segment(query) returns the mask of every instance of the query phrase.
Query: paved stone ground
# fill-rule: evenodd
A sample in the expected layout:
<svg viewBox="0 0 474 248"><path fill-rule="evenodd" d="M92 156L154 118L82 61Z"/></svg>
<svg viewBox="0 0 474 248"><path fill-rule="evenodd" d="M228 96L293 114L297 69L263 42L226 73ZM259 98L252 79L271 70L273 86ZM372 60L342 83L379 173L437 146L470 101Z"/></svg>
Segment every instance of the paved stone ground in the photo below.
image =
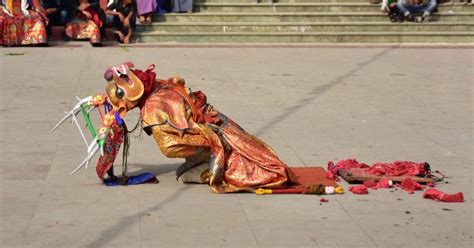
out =
<svg viewBox="0 0 474 248"><path fill-rule="evenodd" d="M1 181L0 247L317 247L472 247L473 229L473 156L473 67L474 49L350 48L92 48L87 44L80 43L69 47L1 49L1 134L0 169ZM51 135L50 129L74 103L74 95L85 96L102 91L104 84L102 77L105 67L130 60L142 68L154 62L161 77L177 75L184 77L192 88L204 90L213 104L274 147L284 161L293 166L326 165L328 160L355 158L365 162L403 160L426 161L450 177L437 188L449 192L463 191L467 202L460 204L448 204L422 199L421 191L411 195L398 191L379 190L363 196L348 194L327 197L330 201L321 205L318 196L302 195L257 196L250 194L213 195L205 185L183 185L175 182L174 171L182 160L164 158L149 137L133 138L130 159L132 172L157 172L160 184L124 187L105 187L100 184L93 169L68 176L85 154L83 144L75 128L67 124ZM135 123L137 116L136 110L128 118L130 123ZM18 56L6 56L9 52L25 54Z"/></svg>

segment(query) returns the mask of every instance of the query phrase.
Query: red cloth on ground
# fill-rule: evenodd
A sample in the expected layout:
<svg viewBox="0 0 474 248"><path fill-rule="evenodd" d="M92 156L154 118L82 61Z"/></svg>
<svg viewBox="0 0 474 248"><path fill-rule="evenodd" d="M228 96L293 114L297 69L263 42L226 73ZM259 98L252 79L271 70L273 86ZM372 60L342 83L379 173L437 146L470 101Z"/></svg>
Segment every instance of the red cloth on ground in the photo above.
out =
<svg viewBox="0 0 474 248"><path fill-rule="evenodd" d="M337 177L339 169L359 168L369 168L369 166L363 163L359 163L357 160L353 159L346 159L348 160L343 160L338 162L336 165L331 161L328 162L328 173L327 177L330 179L334 180L339 181L338 177Z"/></svg>
<svg viewBox="0 0 474 248"><path fill-rule="evenodd" d="M377 184L377 188L391 188L393 185L393 183L390 179L386 178L382 178Z"/></svg>
<svg viewBox="0 0 474 248"><path fill-rule="evenodd" d="M412 194L417 190L421 190L423 187L417 182L414 179L410 178L406 178L401 184L401 188L406 191L410 194Z"/></svg>
<svg viewBox="0 0 474 248"><path fill-rule="evenodd" d="M395 161L391 163L386 163L378 162L370 166L364 163L361 163L354 159L347 159L345 160L338 161L336 165L331 161L328 162L328 172L327 177L330 179L336 180L338 172L341 169L361 168L367 171L367 173L380 176L384 175L389 176L423 176L429 173L426 169L426 163L419 163L408 161Z"/></svg>
<svg viewBox="0 0 474 248"><path fill-rule="evenodd" d="M329 200L325 198L321 198L320 201L321 203L325 202L323 203L328 202L329 202Z"/></svg>
<svg viewBox="0 0 474 248"><path fill-rule="evenodd" d="M340 180L337 175L337 170L339 169L336 169L334 163L331 161L328 162L327 171L327 178L336 181L340 181Z"/></svg>
<svg viewBox="0 0 474 248"><path fill-rule="evenodd" d="M364 181L363 183L366 187L371 188L376 187L377 185L377 183L375 181L371 180L367 181Z"/></svg>
<svg viewBox="0 0 474 248"><path fill-rule="evenodd" d="M447 194L439 190L435 189L429 189L424 192L423 197L427 199L430 199L438 201L447 202L464 202L463 192L459 192L455 194Z"/></svg>
<svg viewBox="0 0 474 248"><path fill-rule="evenodd" d="M367 186L363 185L356 185L358 186L353 186L349 187L349 191L350 191L354 194L368 194L368 190Z"/></svg>
<svg viewBox="0 0 474 248"><path fill-rule="evenodd" d="M425 163L419 163L408 161L396 161L391 163L384 163L378 162L372 165L368 170L370 174L376 175L399 176L411 176L422 175L426 172L425 167Z"/></svg>

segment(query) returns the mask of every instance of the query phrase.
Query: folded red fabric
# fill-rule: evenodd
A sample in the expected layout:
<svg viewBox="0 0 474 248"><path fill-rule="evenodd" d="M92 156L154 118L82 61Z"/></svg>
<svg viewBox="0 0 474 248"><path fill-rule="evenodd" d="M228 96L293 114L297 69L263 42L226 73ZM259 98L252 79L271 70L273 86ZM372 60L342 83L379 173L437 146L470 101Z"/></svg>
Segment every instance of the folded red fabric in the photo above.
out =
<svg viewBox="0 0 474 248"><path fill-rule="evenodd" d="M368 194L368 190L367 186L363 185L356 185L358 186L353 186L349 187L349 191L350 191L354 194Z"/></svg>
<svg viewBox="0 0 474 248"><path fill-rule="evenodd" d="M328 162L328 169L327 178L338 181L337 175L340 169L348 169L359 168L368 173L368 174L382 176L384 175L389 176L425 176L429 174L429 165L426 163L420 163L409 161L396 161L389 163L378 162L370 166L364 163L359 162L354 159L348 159L344 160L340 160L335 164L331 161Z"/></svg>
<svg viewBox="0 0 474 248"><path fill-rule="evenodd" d="M377 188L391 188L393 186L393 182L388 178L382 178L377 184Z"/></svg>
<svg viewBox="0 0 474 248"><path fill-rule="evenodd" d="M422 185L421 185L413 179L411 178L406 178L406 179L402 181L401 186L402 189L406 191L410 194L413 194L415 190L420 190L423 188Z"/></svg>
<svg viewBox="0 0 474 248"><path fill-rule="evenodd" d="M370 188L378 186L377 185L377 184L374 180L370 180L368 181L364 181L363 183L366 187Z"/></svg>
<svg viewBox="0 0 474 248"><path fill-rule="evenodd" d="M432 188L427 190L426 190L423 195L424 198L438 201L447 202L464 202L464 199L463 194L464 193L460 192L453 194L447 194L439 190Z"/></svg>

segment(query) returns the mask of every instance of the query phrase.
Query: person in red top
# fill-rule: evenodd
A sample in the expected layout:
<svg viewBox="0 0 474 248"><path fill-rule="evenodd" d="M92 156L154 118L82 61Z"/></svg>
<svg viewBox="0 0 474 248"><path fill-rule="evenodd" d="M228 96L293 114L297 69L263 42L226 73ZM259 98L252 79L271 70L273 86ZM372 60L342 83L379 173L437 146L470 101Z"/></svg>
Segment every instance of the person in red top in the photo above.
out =
<svg viewBox="0 0 474 248"><path fill-rule="evenodd" d="M66 24L65 34L69 39L78 40L84 40L88 39L94 46L101 45L101 32L100 30L103 25L103 22L100 15L100 8L99 4L95 1L91 2L87 0L77 0L77 5L74 10L75 14L72 20Z"/></svg>

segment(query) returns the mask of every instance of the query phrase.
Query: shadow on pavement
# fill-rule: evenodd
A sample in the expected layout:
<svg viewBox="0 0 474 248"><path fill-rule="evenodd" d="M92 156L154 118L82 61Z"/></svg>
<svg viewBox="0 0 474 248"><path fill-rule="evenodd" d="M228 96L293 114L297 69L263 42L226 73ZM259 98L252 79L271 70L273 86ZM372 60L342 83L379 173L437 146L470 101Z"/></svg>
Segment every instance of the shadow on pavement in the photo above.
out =
<svg viewBox="0 0 474 248"><path fill-rule="evenodd" d="M357 73L373 62L384 56L390 51L396 47L395 45L394 47L390 47L374 55L366 61L361 63L357 64L355 68L338 77L329 83L317 86L307 93L307 97L300 100L296 105L286 108L282 113L278 115L266 125L260 128L256 133L257 137L283 120L288 118L297 111L310 103L318 97L323 94L330 89L339 84L343 83L345 79L349 78Z"/></svg>
<svg viewBox="0 0 474 248"><path fill-rule="evenodd" d="M169 196L165 198L157 204L144 210L140 210L135 214L122 217L115 225L111 227L106 229L98 234L98 238L90 243L84 247L90 248L103 247L109 242L113 240L117 237L123 232L137 221L137 218L140 218L140 214L144 212L148 212L155 211L160 209L167 204L172 201L172 199L180 195L191 187L193 185L184 185L184 187L180 187L176 192Z"/></svg>
<svg viewBox="0 0 474 248"><path fill-rule="evenodd" d="M156 175L157 176L163 174L169 173L175 171L182 164L180 163L175 163L173 164L162 164L164 165L156 164L133 164L129 165L129 171L128 176L132 176L137 175L143 173L152 173ZM138 170L134 170L137 169L138 167Z"/></svg>

